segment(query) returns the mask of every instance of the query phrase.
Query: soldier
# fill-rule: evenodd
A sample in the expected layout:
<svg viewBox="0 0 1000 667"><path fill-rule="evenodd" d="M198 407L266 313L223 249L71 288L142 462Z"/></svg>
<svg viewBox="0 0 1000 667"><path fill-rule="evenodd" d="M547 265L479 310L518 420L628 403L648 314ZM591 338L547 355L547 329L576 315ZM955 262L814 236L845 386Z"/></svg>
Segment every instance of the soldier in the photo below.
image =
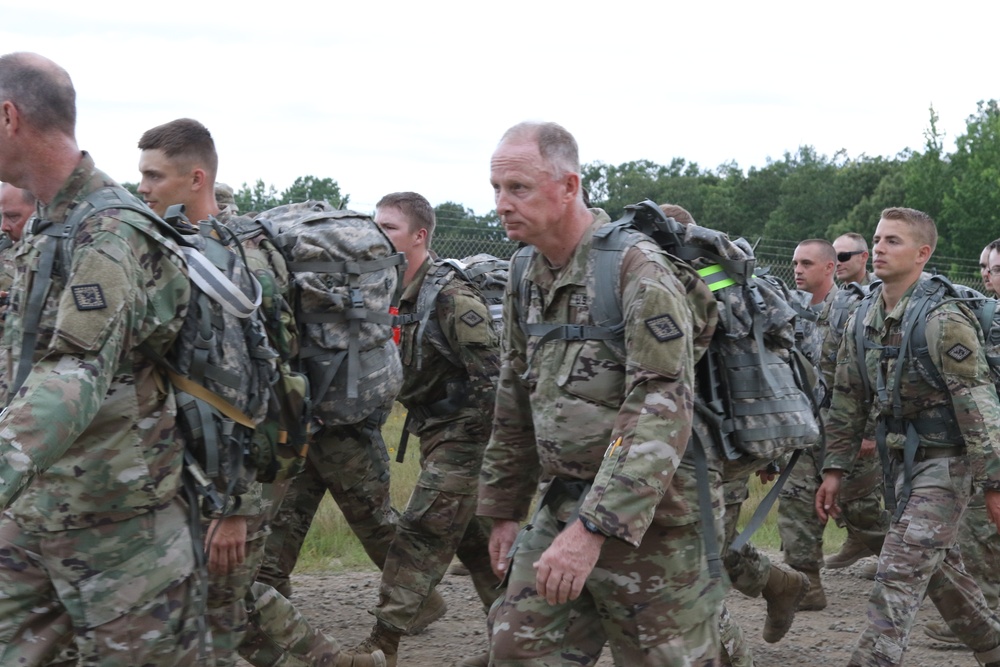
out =
<svg viewBox="0 0 1000 667"><path fill-rule="evenodd" d="M996 612L1000 609L1000 536L994 528L987 513L983 494L977 489L970 500L968 508L961 522L958 539L966 569L979 586L990 609ZM994 280L1000 285L1000 239L987 244L982 253L987 257L984 283L987 294L997 294L992 284ZM960 640L944 621L934 620L925 624L923 632L935 640L951 644L962 644ZM993 268L997 271L994 277Z"/></svg>
<svg viewBox="0 0 1000 667"><path fill-rule="evenodd" d="M158 386L155 363L141 351L144 345L163 355L181 328L190 293L181 253L143 214L113 208L81 218L80 226L67 230L64 224L90 195L113 183L75 141L75 92L67 71L38 54L16 53L0 57L0 179L37 195L40 218L20 245L4 344L10 356L7 372L13 379L6 409L0 415L0 509L0 665L42 665L73 639L82 665L194 665L200 662L193 544L179 492L184 451L176 432L174 397ZM63 255L58 268L49 270L57 254ZM60 237L66 230L73 234L70 244Z"/></svg>
<svg viewBox="0 0 1000 667"><path fill-rule="evenodd" d="M209 571L208 612L217 667L236 664L237 649L253 664L274 664L263 659L261 644L281 646L277 653L311 663L348 667L385 664L381 655L351 657L341 652L337 642L310 627L285 598L261 585L251 590L263 553L270 522L280 505L288 485L287 480L274 484L255 484L253 491L242 498L236 514L212 520L204 532ZM236 229L239 222L229 209L218 207L215 190L218 157L211 134L200 122L190 119L177 119L146 131L139 140L141 180L137 191L160 216L172 204L184 204L186 215L193 221L216 221ZM274 270L249 247L245 252L254 271L269 271L270 283L288 289L287 273L280 255L269 258L282 264ZM254 599L253 612L248 618L245 598ZM284 323L294 327L294 321Z"/></svg>
<svg viewBox="0 0 1000 667"><path fill-rule="evenodd" d="M21 239L23 228L30 218L35 214L36 198L30 191L18 188L8 183L1 183L0 188L0 216L2 216L2 223L0 223L0 231L7 235L15 243Z"/></svg>
<svg viewBox="0 0 1000 667"><path fill-rule="evenodd" d="M395 664L398 643L456 554L468 569L486 612L499 594L489 560L487 527L474 514L479 473L492 419L499 362L499 341L493 328L489 307L476 288L456 273L437 269L431 247L435 223L434 210L426 199L413 191L388 194L377 203L375 220L407 259L400 305L400 346L404 381L398 400L408 411L405 429L420 438L421 472L405 510L401 515L382 575L379 602L374 611L377 621L370 637L354 650L362 652L383 648L390 665ZM488 665L488 654L466 660L462 665ZM432 304L423 295L438 285L440 289Z"/></svg>
<svg viewBox="0 0 1000 667"><path fill-rule="evenodd" d="M723 563L734 589L749 597L764 597L766 604L766 616L762 634L765 641L772 643L780 641L791 627L799 602L808 590L809 583L806 575L784 569L772 564L768 556L749 542L736 551L729 548L737 535L741 508L749 497L749 480L760 468L761 462L726 461L721 465L724 509L724 526ZM720 621L720 636L723 663L738 667L753 667L754 663L750 646L741 627L723 605ZM661 204L660 209L668 216L685 225L698 224L686 209L674 204ZM706 428L703 440L709 442L712 437ZM761 480L769 480L770 476L760 471ZM694 429L702 426L696 416Z"/></svg>
<svg viewBox="0 0 1000 667"><path fill-rule="evenodd" d="M718 625L724 586L709 574L702 533L717 526L700 526L694 468L685 452L691 434L694 360L704 352L716 324L716 302L703 282L689 298L679 270L655 244L641 239L621 253L619 274L613 276L625 319L624 360L615 352L618 342L599 340L541 342L536 325L587 325L589 296L594 288L592 236L609 218L602 210L585 208L581 194L578 152L574 137L555 123L522 123L507 131L491 159L491 178L499 216L509 238L532 246L521 275L526 284L509 283L504 303L504 353L492 436L484 460L477 513L494 519L489 548L495 573L508 581L506 593L491 609L491 665L552 665L573 655L579 664L589 664L607 639L617 664L717 665ZM548 480L530 529L518 531L541 477Z"/></svg>
<svg viewBox="0 0 1000 667"><path fill-rule="evenodd" d="M842 286L855 282L861 285L866 285L870 283L874 276L867 271L867 265L870 255L866 241L861 235L853 232L848 232L834 239L833 246L836 252L836 277Z"/></svg>
<svg viewBox="0 0 1000 667"><path fill-rule="evenodd" d="M932 218L908 207L884 209L873 239L874 269L883 284L875 290L871 307L853 314L838 355L832 404L827 423L827 451L822 482L816 497L816 510L822 521L839 513L837 502L842 475L852 467L869 415L875 415L878 448L884 459L894 461L894 488L886 486L887 506L896 509L880 555L875 585L869 601L868 621L849 664L857 667L900 665L917 608L925 595L929 595L955 634L975 651L977 660L988 667L1000 667L1000 619L993 615L974 580L965 572L961 551L955 548L960 521L975 487L984 488L986 509L993 523L1000 528L1000 406L988 369L976 316L958 302L948 302L928 312L925 328L929 357L946 384L938 389L914 369L909 350L900 350L904 322L913 305L921 303L932 280L921 274L936 245L937 233ZM863 328L864 349L851 333L855 322ZM885 387L869 399L867 387Z"/></svg>

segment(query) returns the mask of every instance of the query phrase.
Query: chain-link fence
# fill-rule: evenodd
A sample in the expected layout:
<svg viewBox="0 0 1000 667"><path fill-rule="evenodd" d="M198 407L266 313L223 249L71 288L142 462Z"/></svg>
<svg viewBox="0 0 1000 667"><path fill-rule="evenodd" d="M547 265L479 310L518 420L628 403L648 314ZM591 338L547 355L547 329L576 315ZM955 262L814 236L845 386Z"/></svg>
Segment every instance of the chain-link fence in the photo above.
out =
<svg viewBox="0 0 1000 667"><path fill-rule="evenodd" d="M460 258L484 252L500 257L509 258L518 245L499 235L492 238L463 234L460 229L439 225L434 241L434 249L442 257ZM770 273L779 277L791 287L795 288L791 261L797 242L772 239L757 239L754 244L758 267L768 269ZM927 268L928 272L945 274L951 281L982 291L983 287L978 266L978 256L960 258L934 255Z"/></svg>

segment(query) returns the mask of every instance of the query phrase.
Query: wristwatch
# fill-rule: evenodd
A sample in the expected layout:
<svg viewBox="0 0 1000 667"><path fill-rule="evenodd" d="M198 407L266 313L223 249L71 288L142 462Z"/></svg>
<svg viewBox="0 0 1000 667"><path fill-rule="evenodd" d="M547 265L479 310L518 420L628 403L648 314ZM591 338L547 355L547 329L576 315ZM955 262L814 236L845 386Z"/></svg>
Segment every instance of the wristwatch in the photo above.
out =
<svg viewBox="0 0 1000 667"><path fill-rule="evenodd" d="M606 537L606 535L596 524L589 520L581 517L580 520L585 530L592 534L601 535Z"/></svg>

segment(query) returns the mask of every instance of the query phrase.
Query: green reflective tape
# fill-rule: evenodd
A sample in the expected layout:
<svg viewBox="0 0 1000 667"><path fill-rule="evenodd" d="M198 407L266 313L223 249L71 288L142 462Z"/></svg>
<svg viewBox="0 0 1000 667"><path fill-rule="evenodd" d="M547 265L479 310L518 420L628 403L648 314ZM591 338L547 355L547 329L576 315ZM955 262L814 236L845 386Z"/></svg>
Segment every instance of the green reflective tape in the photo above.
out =
<svg viewBox="0 0 1000 667"><path fill-rule="evenodd" d="M698 270L698 273L703 279L713 292L726 287L731 286L737 283L726 274L724 269L721 265L717 264L708 266Z"/></svg>

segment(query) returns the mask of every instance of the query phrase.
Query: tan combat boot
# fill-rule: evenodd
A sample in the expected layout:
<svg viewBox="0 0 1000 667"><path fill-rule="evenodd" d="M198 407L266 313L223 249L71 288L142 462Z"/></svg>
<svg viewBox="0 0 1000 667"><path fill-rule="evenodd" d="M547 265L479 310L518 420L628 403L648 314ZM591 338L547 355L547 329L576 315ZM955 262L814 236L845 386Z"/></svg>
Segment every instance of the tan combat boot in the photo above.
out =
<svg viewBox="0 0 1000 667"><path fill-rule="evenodd" d="M797 609L801 600L809 589L809 580L805 575L794 571L790 572L771 565L768 580L761 594L767 603L767 613L762 634L764 640L769 643L774 643L780 640L787 632L791 626Z"/></svg>
<svg viewBox="0 0 1000 667"><path fill-rule="evenodd" d="M924 633L929 637L937 641L950 644L962 644L962 643L947 624L942 620L927 622L924 627Z"/></svg>
<svg viewBox="0 0 1000 667"><path fill-rule="evenodd" d="M443 597L434 589L427 597L423 604L411 623L406 635L417 635L421 633L434 622L440 619L447 611L447 605Z"/></svg>
<svg viewBox="0 0 1000 667"><path fill-rule="evenodd" d="M811 568L792 567L799 572L808 577L809 585L808 591L802 598L798 606L798 611L818 611L823 609L827 606L827 602L820 578L819 568L815 566Z"/></svg>
<svg viewBox="0 0 1000 667"><path fill-rule="evenodd" d="M824 562L824 567L828 569L839 569L848 567L864 557L874 555L870 549L859 539L852 533L848 533L847 537L838 553L826 558Z"/></svg>
<svg viewBox="0 0 1000 667"><path fill-rule="evenodd" d="M343 651L341 655L350 661L341 663L338 656L337 667L368 667L368 665L375 665L379 667L396 667L398 646L402 633L391 629L379 623L375 623L370 636L354 648ZM379 654L383 654L382 662L358 662L369 656L374 657Z"/></svg>

